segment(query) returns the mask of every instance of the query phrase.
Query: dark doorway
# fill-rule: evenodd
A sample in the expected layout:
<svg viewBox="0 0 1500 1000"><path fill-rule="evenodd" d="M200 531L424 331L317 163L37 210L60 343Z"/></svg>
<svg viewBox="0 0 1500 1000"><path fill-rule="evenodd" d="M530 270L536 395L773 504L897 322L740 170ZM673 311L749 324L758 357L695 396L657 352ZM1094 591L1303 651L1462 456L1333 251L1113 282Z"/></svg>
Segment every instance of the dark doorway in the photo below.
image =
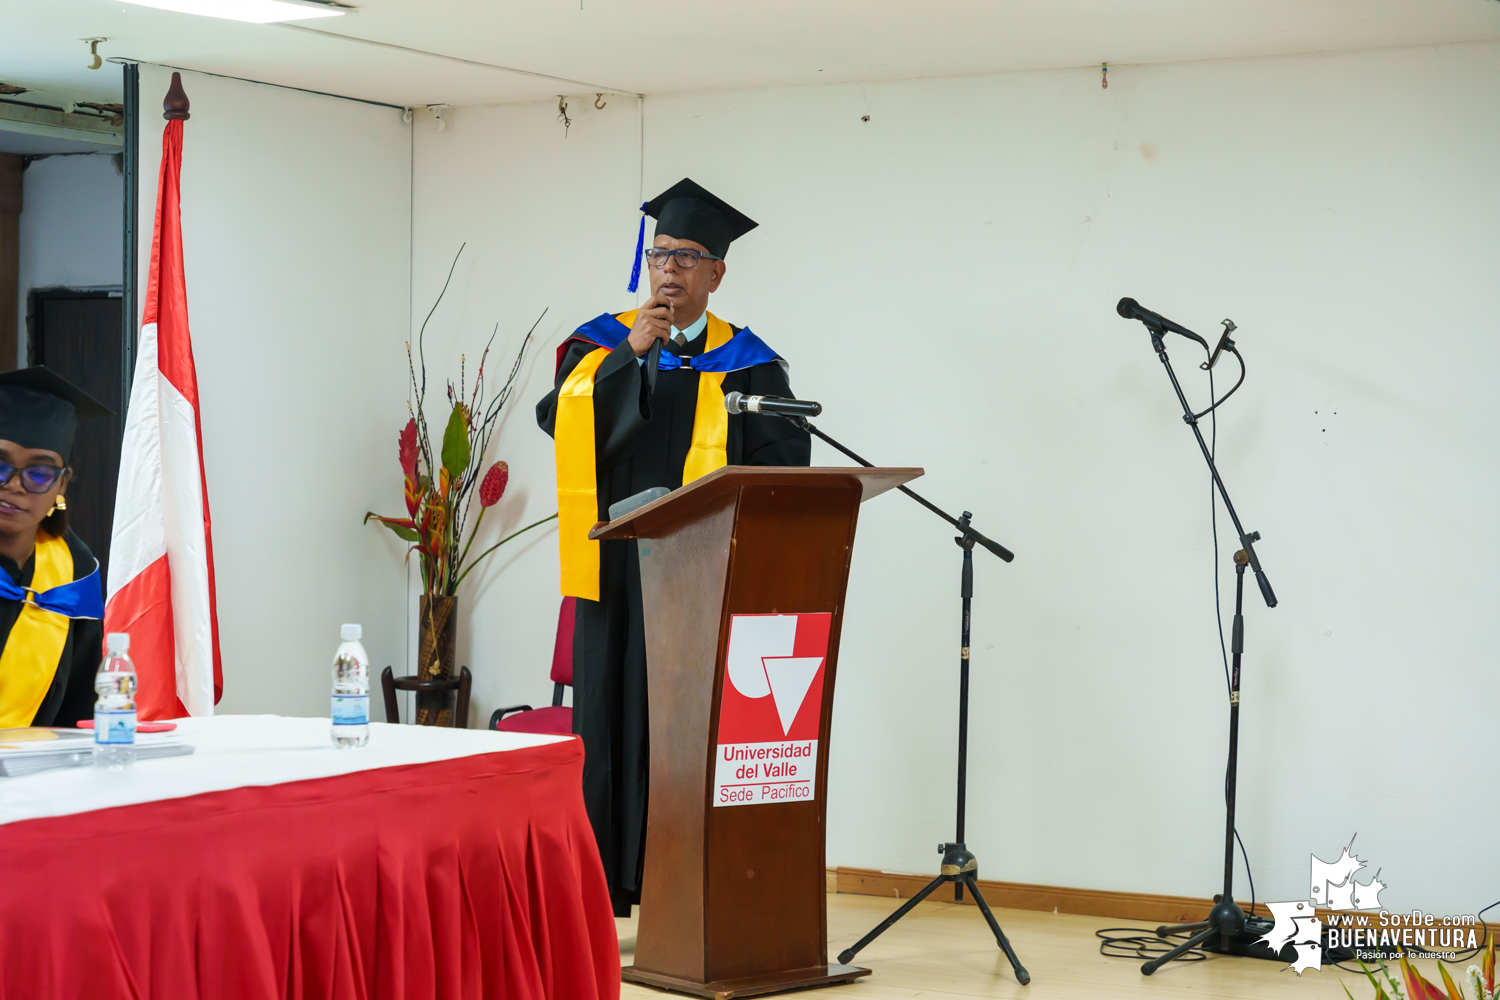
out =
<svg viewBox="0 0 1500 1000"><path fill-rule="evenodd" d="M106 580L123 430L124 395L122 297L118 290L81 290L51 288L31 290L28 299L29 363L45 365L79 386L114 412L116 416L80 423L69 465L75 471L67 493L70 526L99 559L102 579Z"/></svg>

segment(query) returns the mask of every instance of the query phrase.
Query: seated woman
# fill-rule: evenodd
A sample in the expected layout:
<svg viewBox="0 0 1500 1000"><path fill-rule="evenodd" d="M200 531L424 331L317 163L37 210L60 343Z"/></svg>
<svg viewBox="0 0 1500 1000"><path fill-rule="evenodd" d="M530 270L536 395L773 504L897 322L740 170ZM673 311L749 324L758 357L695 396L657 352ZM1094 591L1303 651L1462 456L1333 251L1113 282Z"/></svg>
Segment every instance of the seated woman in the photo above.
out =
<svg viewBox="0 0 1500 1000"><path fill-rule="evenodd" d="M96 558L67 526L65 491L72 474L67 465L78 420L108 415L110 411L53 371L39 366L0 374L0 550L0 719L0 728L35 726L71 726L93 714L95 675L102 656L103 593Z"/></svg>

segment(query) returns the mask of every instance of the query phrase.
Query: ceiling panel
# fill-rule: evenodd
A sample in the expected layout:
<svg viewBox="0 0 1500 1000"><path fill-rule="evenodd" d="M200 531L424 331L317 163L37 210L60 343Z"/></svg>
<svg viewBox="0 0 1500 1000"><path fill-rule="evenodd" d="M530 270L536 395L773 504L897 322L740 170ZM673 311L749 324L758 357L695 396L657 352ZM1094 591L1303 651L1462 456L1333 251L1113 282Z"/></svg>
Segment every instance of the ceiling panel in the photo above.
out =
<svg viewBox="0 0 1500 1000"><path fill-rule="evenodd" d="M89 71L84 37L105 36L101 53L218 72L401 105L500 103L596 90L652 93L961 75L1110 63L1116 65L1500 40L1500 3L1493 0L926 0L758 0L754 3L693 0L533 0L524 3L471 0L365 0L354 15L296 26L243 24L135 7L112 0L0 0L0 81L56 88L81 99L119 99L118 71ZM390 48L400 46L566 79L541 78Z"/></svg>
<svg viewBox="0 0 1500 1000"><path fill-rule="evenodd" d="M121 147L112 145L103 145L67 139L13 132L0 127L0 153L7 153L29 155L46 155L92 153L121 153Z"/></svg>

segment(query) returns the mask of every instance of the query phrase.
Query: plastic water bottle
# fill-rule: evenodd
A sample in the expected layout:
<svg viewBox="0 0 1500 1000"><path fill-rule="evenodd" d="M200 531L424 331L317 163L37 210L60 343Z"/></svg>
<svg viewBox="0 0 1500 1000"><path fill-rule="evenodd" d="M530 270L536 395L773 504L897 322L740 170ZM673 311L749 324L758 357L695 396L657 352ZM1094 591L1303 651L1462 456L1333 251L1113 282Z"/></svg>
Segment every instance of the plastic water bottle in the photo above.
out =
<svg viewBox="0 0 1500 1000"><path fill-rule="evenodd" d="M332 722L331 734L334 745L341 749L361 747L367 744L369 737L368 719L369 685L368 655L361 643L362 627L358 624L344 624L341 628L341 643L334 657L331 716Z"/></svg>
<svg viewBox="0 0 1500 1000"><path fill-rule="evenodd" d="M110 633L107 638L106 655L96 675L95 735L94 758L96 765L120 770L134 762L137 719L136 691L137 687L137 674L128 653L130 635L124 633Z"/></svg>

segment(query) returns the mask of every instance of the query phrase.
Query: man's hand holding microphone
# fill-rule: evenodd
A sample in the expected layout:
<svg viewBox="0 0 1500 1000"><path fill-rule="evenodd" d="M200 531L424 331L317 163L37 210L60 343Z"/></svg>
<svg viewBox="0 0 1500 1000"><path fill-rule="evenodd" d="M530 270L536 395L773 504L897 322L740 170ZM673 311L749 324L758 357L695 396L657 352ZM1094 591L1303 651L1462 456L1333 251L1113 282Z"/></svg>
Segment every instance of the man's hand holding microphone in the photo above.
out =
<svg viewBox="0 0 1500 1000"><path fill-rule="evenodd" d="M632 350L638 358L643 356L653 347L668 341L673 323L673 306L665 296L653 294L637 312L628 340Z"/></svg>

